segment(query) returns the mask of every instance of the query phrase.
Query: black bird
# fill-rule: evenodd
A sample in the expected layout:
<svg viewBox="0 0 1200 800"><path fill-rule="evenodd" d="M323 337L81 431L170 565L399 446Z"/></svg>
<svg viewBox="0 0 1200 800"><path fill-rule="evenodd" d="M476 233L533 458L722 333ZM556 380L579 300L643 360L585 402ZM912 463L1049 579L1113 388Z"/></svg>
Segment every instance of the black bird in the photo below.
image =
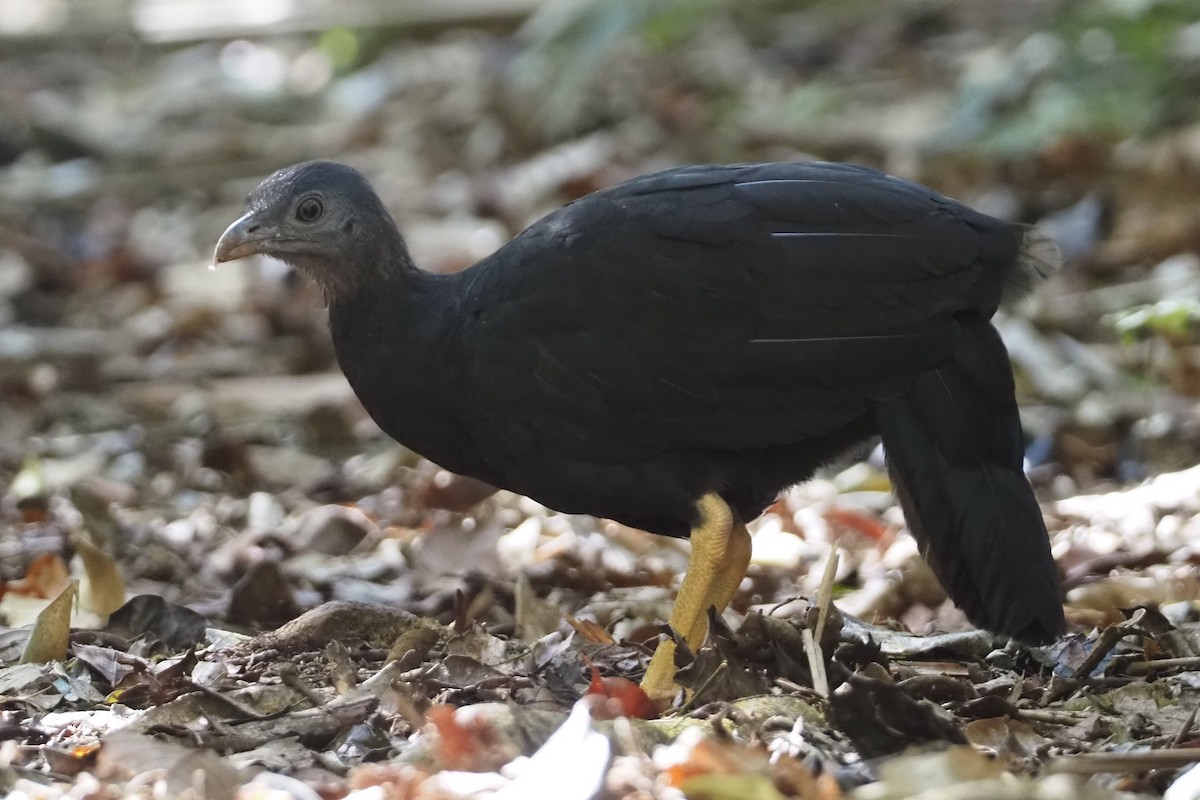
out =
<svg viewBox="0 0 1200 800"><path fill-rule="evenodd" d="M881 435L906 521L947 592L976 625L1030 642L1047 641L1065 628L1057 574L1040 510L1022 468L1023 444L1008 353L990 319L1003 301L1018 297L1057 260L1052 245L1029 228L993 219L923 187L864 167L829 162L680 167L646 175L584 197L548 215L481 262L455 275L432 275L414 266L398 229L364 176L347 166L316 160L273 173L250 194L247 213L226 229L215 250L217 263L262 252L290 263L323 289L338 361L365 408L387 434L445 468L524 494L560 511L592 514L666 536L692 536L694 553L670 622L693 648L705 634L707 608L724 609L745 573L750 551L744 521L755 518L783 490L870 436ZM660 647L645 683L655 695L672 690L672 647Z"/></svg>

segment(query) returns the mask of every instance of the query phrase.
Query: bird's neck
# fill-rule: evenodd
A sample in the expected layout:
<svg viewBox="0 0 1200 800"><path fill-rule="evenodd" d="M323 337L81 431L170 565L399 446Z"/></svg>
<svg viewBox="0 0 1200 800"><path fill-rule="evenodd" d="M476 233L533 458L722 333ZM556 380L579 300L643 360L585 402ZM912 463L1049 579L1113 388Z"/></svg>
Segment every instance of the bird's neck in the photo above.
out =
<svg viewBox="0 0 1200 800"><path fill-rule="evenodd" d="M454 470L451 453L461 447L465 429L458 406L467 394L463 369L462 338L457 324L461 277L457 275L435 275L418 269L406 258L400 266L392 264L361 290L336 298L330 305L330 328L338 361L364 407L388 435L420 454Z"/></svg>

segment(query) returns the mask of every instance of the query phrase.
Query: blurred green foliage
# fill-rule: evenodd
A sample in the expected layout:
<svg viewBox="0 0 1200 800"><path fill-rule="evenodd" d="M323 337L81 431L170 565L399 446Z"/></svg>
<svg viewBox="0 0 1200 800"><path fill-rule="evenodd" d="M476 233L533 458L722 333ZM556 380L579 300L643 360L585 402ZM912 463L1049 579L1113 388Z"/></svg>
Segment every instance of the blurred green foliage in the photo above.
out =
<svg viewBox="0 0 1200 800"><path fill-rule="evenodd" d="M989 78L963 83L955 112L940 143L944 146L968 145L1005 153L1028 152L1066 134L1087 134L1118 138L1154 132L1168 126L1197 120L1200 103L1200 0L1104 0L1100 2L1064 2L1046 29L1027 38Z"/></svg>
<svg viewBox="0 0 1200 800"><path fill-rule="evenodd" d="M1067 134L1083 134L1118 139L1196 120L1200 104L1200 0L1064 0L1051 7L1041 30L1015 42L997 39L993 49L969 55L944 126L929 146L935 150L980 150L1014 155L1034 151ZM734 24L752 45L786 51L797 26L776 24L803 12L810 21L856 16L861 21L892 14L904 28L920 33L923 19L936 28L952 6L928 2L812 0L805 2L710 0L583 0L549 6L524 29L526 48L518 63L519 79L545 86L545 111L552 117L568 117L589 79L622 42L635 42L654 53L665 53L688 41L715 18ZM853 92L855 80L872 81L871 75L797 73L796 109L781 108L781 114L799 110L799 125L837 104L839 93ZM846 39L833 47L848 43L863 25L819 25L807 31Z"/></svg>
<svg viewBox="0 0 1200 800"><path fill-rule="evenodd" d="M1200 327L1200 299L1181 300L1164 300L1154 304L1142 305L1111 315L1110 321L1123 342L1132 344L1150 337L1158 337L1171 344L1192 344Z"/></svg>
<svg viewBox="0 0 1200 800"><path fill-rule="evenodd" d="M714 7L725 0L608 0L601 2L579 1L548 5L533 16L521 33L526 48L514 65L514 77L527 85L549 84L543 107L551 129L565 125L579 103L585 87L610 53L624 41L637 39L656 53L666 51L694 34Z"/></svg>
<svg viewBox="0 0 1200 800"><path fill-rule="evenodd" d="M345 27L335 27L324 32L320 37L317 43L317 48L326 56L336 72L341 73L348 71L357 65L361 56L360 36L355 32Z"/></svg>

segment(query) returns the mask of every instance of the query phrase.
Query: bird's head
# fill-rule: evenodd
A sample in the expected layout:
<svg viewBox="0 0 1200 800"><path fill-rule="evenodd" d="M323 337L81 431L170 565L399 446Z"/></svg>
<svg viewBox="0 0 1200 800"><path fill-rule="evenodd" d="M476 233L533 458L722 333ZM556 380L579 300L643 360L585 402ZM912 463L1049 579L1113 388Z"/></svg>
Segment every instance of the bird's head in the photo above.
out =
<svg viewBox="0 0 1200 800"><path fill-rule="evenodd" d="M230 225L218 240L213 262L217 264L261 253L287 262L319 284L329 303L358 289L367 278L384 275L410 264L404 242L377 194L362 174L347 166L327 161L310 161L282 169L265 179L248 197L246 213Z"/></svg>

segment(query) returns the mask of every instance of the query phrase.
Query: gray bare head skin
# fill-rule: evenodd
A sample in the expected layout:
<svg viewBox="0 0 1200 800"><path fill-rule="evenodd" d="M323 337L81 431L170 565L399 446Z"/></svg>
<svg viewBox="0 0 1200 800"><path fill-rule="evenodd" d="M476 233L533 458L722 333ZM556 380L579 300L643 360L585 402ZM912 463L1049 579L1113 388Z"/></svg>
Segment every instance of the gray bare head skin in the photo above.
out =
<svg viewBox="0 0 1200 800"><path fill-rule="evenodd" d="M269 176L252 191L247 201L246 213L227 228L216 245L214 263L223 263L262 253L284 261L319 284L329 304L363 287L365 278L384 276L398 263L408 263L405 245L393 221L367 179L353 168L330 161L310 161L284 168Z"/></svg>

